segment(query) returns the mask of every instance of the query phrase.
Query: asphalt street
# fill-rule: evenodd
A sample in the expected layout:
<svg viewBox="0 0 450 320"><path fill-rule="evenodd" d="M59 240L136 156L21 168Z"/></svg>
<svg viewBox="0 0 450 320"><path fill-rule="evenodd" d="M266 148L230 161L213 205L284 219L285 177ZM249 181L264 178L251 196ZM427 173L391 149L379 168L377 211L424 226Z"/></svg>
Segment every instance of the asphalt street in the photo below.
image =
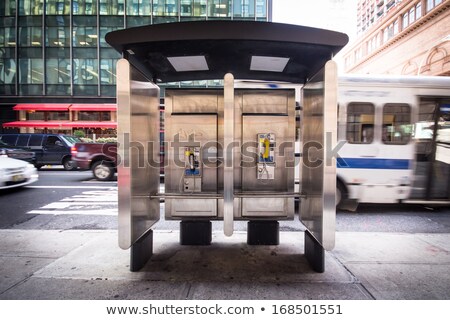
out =
<svg viewBox="0 0 450 320"><path fill-rule="evenodd" d="M446 299L450 299L450 278L448 274L450 262L450 208L407 204L381 205L360 205L355 212L338 211L336 222L336 248L326 254L326 271L320 274L313 272L307 262L303 250L303 227L298 220L280 222L280 246L249 246L246 242L246 222L237 223L233 237L224 237L222 222L213 222L213 240L211 246L180 246L179 241L179 221L164 221L164 204L161 205L161 220L155 226L152 258L142 270L134 273L129 271L130 251L119 249L117 241L117 181L101 182L93 180L90 172L66 172L58 168L39 170L40 180L33 185L0 193L0 299L220 299Z"/></svg>
<svg viewBox="0 0 450 320"><path fill-rule="evenodd" d="M117 180L105 182L96 181L89 171L82 172L74 171L68 172L57 168L45 168L39 171L39 181L27 187L0 192L0 229L66 230L117 230ZM355 212L337 211L336 230L350 232L394 232L417 233L450 233L450 208L445 206L435 206L412 204L360 204ZM178 230L178 221L165 221L162 205L161 220L155 226L155 230ZM285 221L280 222L281 231L304 231L303 227L296 216L295 221ZM246 231L246 223L242 222L235 225L238 231ZM213 230L222 230L222 221L213 223Z"/></svg>

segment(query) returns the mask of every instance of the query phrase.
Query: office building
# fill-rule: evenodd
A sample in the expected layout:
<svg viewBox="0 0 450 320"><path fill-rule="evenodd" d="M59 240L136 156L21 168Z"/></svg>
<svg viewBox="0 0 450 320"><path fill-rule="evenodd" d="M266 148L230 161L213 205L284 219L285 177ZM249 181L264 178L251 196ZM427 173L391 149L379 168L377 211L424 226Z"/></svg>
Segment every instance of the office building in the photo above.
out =
<svg viewBox="0 0 450 320"><path fill-rule="evenodd" d="M24 132L37 132L46 131L71 132L76 129L99 134L113 134L116 126L115 97L116 70L115 65L120 55L105 42L105 35L110 31L142 25L197 20L209 20L213 19L271 21L272 0L4 0L0 4L0 132L20 129ZM217 85L217 82L209 82L201 82L175 85Z"/></svg>
<svg viewBox="0 0 450 320"><path fill-rule="evenodd" d="M360 0L358 4L358 36L357 40L350 44L342 51L341 55L344 65L343 72L349 73L372 74L424 75L450 76L450 0Z"/></svg>

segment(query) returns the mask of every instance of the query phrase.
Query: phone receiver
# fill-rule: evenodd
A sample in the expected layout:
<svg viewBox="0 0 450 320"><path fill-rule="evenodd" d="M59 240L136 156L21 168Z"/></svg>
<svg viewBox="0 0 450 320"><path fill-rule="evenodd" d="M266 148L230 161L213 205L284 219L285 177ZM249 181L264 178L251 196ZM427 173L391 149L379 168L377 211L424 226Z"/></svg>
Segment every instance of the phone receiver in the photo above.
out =
<svg viewBox="0 0 450 320"><path fill-rule="evenodd" d="M263 143L264 147L263 159L267 159L269 158L270 150L270 141L266 138L265 138Z"/></svg>

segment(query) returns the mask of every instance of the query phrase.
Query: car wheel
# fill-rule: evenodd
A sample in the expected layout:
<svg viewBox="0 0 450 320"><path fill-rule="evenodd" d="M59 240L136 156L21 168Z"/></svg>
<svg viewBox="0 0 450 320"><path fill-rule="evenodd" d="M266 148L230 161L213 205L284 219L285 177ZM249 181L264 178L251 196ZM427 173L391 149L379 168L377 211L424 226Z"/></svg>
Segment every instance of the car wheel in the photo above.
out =
<svg viewBox="0 0 450 320"><path fill-rule="evenodd" d="M97 161L92 167L92 171L95 178L100 181L108 181L112 179L114 175L115 171L111 163L104 161Z"/></svg>
<svg viewBox="0 0 450 320"><path fill-rule="evenodd" d="M71 158L65 158L63 161L63 165L65 170L67 171L71 171L76 169L76 166L75 161L72 161Z"/></svg>

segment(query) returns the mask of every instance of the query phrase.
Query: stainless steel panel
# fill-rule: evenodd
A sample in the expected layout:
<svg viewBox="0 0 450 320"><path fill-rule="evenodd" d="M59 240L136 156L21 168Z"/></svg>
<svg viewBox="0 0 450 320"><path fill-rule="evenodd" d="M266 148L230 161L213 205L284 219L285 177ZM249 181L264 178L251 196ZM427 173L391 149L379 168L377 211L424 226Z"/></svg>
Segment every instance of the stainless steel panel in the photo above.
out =
<svg viewBox="0 0 450 320"><path fill-rule="evenodd" d="M249 93L243 92L242 96L243 102L243 107L242 112L245 113L264 114L268 113L277 114L288 114L288 103L290 95L290 91L264 90L259 90Z"/></svg>
<svg viewBox="0 0 450 320"><path fill-rule="evenodd" d="M184 90L182 91L178 91L176 94L172 95L172 104L173 102L172 111L174 113L217 113L218 107L218 94L213 94L209 91L202 92L197 90L197 91Z"/></svg>
<svg viewBox="0 0 450 320"><path fill-rule="evenodd" d="M235 138L234 131L235 125L234 121L235 115L234 78L232 74L226 74L224 78L224 126L223 124L224 132L223 168L224 174L224 197L223 204L224 234L227 236L232 236L234 229L234 165L235 167L234 158L234 150Z"/></svg>
<svg viewBox="0 0 450 320"><path fill-rule="evenodd" d="M215 217L217 214L217 200L213 199L178 199L174 200L170 199L171 205L171 215L174 217Z"/></svg>
<svg viewBox="0 0 450 320"><path fill-rule="evenodd" d="M288 203L293 201L292 199L274 198L242 198L242 213L243 217L275 217L279 218L283 217L287 217L289 212L289 208Z"/></svg>
<svg viewBox="0 0 450 320"><path fill-rule="evenodd" d="M242 142L245 149L242 161L242 191L278 191L282 192L291 191L294 185L293 172L293 168L286 168L287 159L293 158L294 128L289 126L289 116L243 115L243 135ZM276 138L275 159L275 168L274 179L265 180L257 179L257 168L256 164L258 159L258 134L264 132L269 132L274 134ZM282 145L286 145L291 142L293 147L280 152L278 147ZM293 173L289 177L289 182L288 179L289 170Z"/></svg>
<svg viewBox="0 0 450 320"><path fill-rule="evenodd" d="M124 249L128 248L147 232L151 226L159 220L159 199L150 199L149 194L156 194L159 190L159 88L144 78L124 59L120 59L117 64L118 143L118 152L120 159L118 166L119 222L119 246Z"/></svg>
<svg viewBox="0 0 450 320"><path fill-rule="evenodd" d="M240 118L242 123L240 132L242 145L241 166L237 167L240 173L241 190L243 194L247 193L270 192L294 192L294 155L295 133L295 90L240 90L235 93L241 97L242 106ZM267 218L292 219L294 215L294 197L285 199L266 197L268 198L255 198L244 196L241 200L242 205L241 218ZM273 179L259 179L257 170L259 133L272 133L275 137L275 150L274 155L275 165Z"/></svg>
<svg viewBox="0 0 450 320"><path fill-rule="evenodd" d="M336 181L336 161L330 152L336 144L337 124L337 68L335 62L330 61L325 65L324 76L313 78L303 89L302 135L303 153L301 168L301 190L305 197L301 202L300 213L300 218L303 223L326 250L332 250L335 242L335 203Z"/></svg>
<svg viewBox="0 0 450 320"><path fill-rule="evenodd" d="M217 217L217 199L189 199L191 194L214 193L218 191L217 178L217 162L218 148L217 139L218 121L217 117L218 107L218 90L208 90L204 91L194 90L166 90L165 124L165 140L169 143L166 151L167 165L165 172L165 192L182 195L176 199L166 199L165 206L165 214L167 219L178 219L182 217ZM186 147L195 147L200 149L199 156L199 175L191 176L185 175L185 169L186 157L185 153ZM187 182L194 182L194 187L186 186ZM185 195L185 200L181 197ZM184 100L186 104L182 105Z"/></svg>

